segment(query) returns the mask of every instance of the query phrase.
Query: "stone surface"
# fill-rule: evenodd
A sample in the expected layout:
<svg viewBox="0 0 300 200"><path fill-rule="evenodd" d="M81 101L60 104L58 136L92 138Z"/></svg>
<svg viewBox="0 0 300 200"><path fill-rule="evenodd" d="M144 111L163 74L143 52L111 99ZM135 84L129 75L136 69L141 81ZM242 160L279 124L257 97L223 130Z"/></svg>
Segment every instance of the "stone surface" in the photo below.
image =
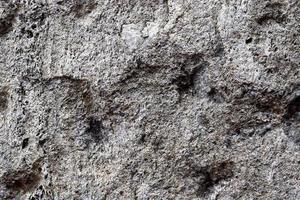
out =
<svg viewBox="0 0 300 200"><path fill-rule="evenodd" d="M221 200L242 199L287 199L296 200L300 198L300 0L109 0L1 0L0 5L0 199L26 199L30 200L55 199L80 199L84 200L99 199L217 199Z"/></svg>

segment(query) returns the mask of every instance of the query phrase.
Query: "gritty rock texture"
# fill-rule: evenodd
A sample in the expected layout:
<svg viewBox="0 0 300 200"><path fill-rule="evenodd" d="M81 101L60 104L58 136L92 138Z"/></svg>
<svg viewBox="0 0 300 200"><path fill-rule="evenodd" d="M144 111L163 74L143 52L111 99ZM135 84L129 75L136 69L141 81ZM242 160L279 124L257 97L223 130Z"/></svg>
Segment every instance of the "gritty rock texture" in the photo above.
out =
<svg viewBox="0 0 300 200"><path fill-rule="evenodd" d="M1 0L0 5L0 199L57 200L67 199L86 200L133 199L142 200L163 199L274 200L300 200L300 0L14 0Z"/></svg>

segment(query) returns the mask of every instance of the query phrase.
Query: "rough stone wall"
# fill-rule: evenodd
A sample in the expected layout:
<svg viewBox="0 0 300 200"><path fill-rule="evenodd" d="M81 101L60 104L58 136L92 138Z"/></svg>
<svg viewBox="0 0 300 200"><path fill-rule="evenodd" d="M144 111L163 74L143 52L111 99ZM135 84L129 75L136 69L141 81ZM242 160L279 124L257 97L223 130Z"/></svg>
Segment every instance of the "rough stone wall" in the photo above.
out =
<svg viewBox="0 0 300 200"><path fill-rule="evenodd" d="M296 200L300 198L300 0L16 0L0 0L0 199L56 200L67 199L89 200L108 199L217 199L222 200L245 199L278 200L285 199Z"/></svg>

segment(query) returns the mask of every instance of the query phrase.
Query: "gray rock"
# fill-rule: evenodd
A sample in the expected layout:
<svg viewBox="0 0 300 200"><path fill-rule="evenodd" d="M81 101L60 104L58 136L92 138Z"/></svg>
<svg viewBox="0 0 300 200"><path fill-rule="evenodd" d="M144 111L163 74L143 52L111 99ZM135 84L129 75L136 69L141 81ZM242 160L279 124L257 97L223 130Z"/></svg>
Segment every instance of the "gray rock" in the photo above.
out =
<svg viewBox="0 0 300 200"><path fill-rule="evenodd" d="M224 200L237 199L300 199L300 0L152 0L111 1L89 0L2 0L0 4L0 190L0 199L56 199L96 199L220 199Z"/></svg>

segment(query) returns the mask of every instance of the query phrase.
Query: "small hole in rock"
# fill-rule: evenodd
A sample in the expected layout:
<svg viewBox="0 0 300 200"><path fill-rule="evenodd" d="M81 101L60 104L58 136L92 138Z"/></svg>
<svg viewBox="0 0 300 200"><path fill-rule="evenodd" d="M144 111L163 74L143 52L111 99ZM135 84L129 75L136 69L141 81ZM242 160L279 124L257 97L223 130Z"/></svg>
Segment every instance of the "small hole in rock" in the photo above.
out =
<svg viewBox="0 0 300 200"><path fill-rule="evenodd" d="M214 88L210 88L208 92L206 93L210 96L213 96L217 94L216 89Z"/></svg>
<svg viewBox="0 0 300 200"><path fill-rule="evenodd" d="M32 38L33 36L33 32L29 30L27 30L27 38Z"/></svg>
<svg viewBox="0 0 300 200"><path fill-rule="evenodd" d="M139 139L138 142L140 144L141 144L145 143L146 139L146 135L144 134L142 134Z"/></svg>
<svg viewBox="0 0 300 200"><path fill-rule="evenodd" d="M254 40L251 38L247 38L249 39L246 39L245 43L248 44L252 42Z"/></svg>
<svg viewBox="0 0 300 200"><path fill-rule="evenodd" d="M292 100L289 104L287 108L286 118L288 119L297 118L300 113L300 96L298 96Z"/></svg>
<svg viewBox="0 0 300 200"><path fill-rule="evenodd" d="M25 30L26 31L24 27L20 29L20 33L23 34L25 34Z"/></svg>
<svg viewBox="0 0 300 200"><path fill-rule="evenodd" d="M300 96L297 92L296 95L289 103L286 108L286 112L284 118L284 125L285 123L284 129L285 133L295 144L300 145L300 136L299 132L300 122Z"/></svg>
<svg viewBox="0 0 300 200"><path fill-rule="evenodd" d="M28 146L29 142L29 138L25 138L22 143L22 149L26 148Z"/></svg>
<svg viewBox="0 0 300 200"><path fill-rule="evenodd" d="M40 146L42 146L46 143L47 139L42 139L44 140L39 140L39 142L38 142Z"/></svg>

